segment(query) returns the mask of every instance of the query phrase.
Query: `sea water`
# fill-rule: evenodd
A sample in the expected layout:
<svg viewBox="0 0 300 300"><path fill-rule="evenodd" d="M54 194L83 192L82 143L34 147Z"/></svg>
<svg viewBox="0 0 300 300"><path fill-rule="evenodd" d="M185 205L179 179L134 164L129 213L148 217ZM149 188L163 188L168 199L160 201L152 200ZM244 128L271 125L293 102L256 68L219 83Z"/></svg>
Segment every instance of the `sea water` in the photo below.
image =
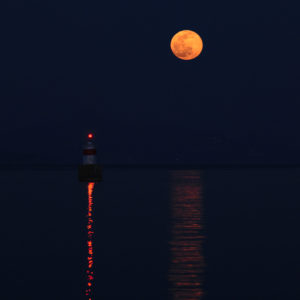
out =
<svg viewBox="0 0 300 300"><path fill-rule="evenodd" d="M181 300L226 299L298 299L300 295L299 280L300 276L299 261L300 246L299 237L300 221L299 217L300 201L300 170L296 168L215 168L211 169L167 168L104 168L102 183L93 184L77 182L77 168L25 168L21 169L4 169L0 171L1 227L1 299L177 299Z"/></svg>

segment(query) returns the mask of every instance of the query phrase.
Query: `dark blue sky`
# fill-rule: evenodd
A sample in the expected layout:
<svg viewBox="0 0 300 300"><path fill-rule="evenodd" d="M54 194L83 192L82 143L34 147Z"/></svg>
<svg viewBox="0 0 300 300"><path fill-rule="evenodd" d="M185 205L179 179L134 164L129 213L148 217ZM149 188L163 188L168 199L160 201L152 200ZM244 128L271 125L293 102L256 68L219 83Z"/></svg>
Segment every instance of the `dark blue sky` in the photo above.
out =
<svg viewBox="0 0 300 300"><path fill-rule="evenodd" d="M76 162L80 160L80 147L84 134L90 130L96 132L98 148L104 162L172 162L178 160L184 162L299 162L298 154L300 150L299 123L300 10L295 1L252 1L247 4L240 1L88 1L11 1L2 1L0 12L1 39L0 74L0 95L1 99L0 122L3 162ZM205 44L201 57L193 61L181 61L171 54L169 45L172 35L183 29L192 29L200 34Z"/></svg>

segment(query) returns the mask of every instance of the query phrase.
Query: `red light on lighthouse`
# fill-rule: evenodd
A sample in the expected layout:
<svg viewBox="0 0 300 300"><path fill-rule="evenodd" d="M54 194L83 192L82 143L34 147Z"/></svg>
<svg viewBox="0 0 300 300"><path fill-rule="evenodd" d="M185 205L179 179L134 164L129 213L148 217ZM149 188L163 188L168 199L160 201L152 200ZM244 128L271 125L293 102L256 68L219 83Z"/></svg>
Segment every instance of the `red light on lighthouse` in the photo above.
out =
<svg viewBox="0 0 300 300"><path fill-rule="evenodd" d="M89 133L88 136L89 139L92 139L93 138L93 134L91 133Z"/></svg>

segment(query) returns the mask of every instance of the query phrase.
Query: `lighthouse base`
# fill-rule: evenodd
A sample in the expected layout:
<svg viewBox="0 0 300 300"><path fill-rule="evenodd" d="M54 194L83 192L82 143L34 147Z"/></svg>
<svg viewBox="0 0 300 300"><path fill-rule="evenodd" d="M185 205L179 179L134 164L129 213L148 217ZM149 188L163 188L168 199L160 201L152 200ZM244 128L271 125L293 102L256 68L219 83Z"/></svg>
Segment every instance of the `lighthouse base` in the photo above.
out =
<svg viewBox="0 0 300 300"><path fill-rule="evenodd" d="M92 164L90 165L80 165L78 169L78 177L79 181L84 182L98 182L102 180L102 170L100 166L98 165Z"/></svg>

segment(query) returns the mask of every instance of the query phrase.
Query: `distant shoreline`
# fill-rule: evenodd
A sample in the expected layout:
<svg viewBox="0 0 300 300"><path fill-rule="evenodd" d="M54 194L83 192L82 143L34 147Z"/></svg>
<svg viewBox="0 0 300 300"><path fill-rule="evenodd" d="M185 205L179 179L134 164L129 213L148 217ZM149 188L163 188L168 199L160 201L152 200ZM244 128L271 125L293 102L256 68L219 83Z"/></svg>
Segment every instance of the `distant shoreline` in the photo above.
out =
<svg viewBox="0 0 300 300"><path fill-rule="evenodd" d="M252 168L300 168L300 163L294 164L261 164L263 163L257 164L239 164L235 163L229 164L200 164L193 164L101 164L102 168L137 169L147 168L150 169L229 169ZM73 164L0 164L0 170L13 170L30 169L34 170L47 169L51 169L55 170L60 169L77 169L79 165Z"/></svg>

